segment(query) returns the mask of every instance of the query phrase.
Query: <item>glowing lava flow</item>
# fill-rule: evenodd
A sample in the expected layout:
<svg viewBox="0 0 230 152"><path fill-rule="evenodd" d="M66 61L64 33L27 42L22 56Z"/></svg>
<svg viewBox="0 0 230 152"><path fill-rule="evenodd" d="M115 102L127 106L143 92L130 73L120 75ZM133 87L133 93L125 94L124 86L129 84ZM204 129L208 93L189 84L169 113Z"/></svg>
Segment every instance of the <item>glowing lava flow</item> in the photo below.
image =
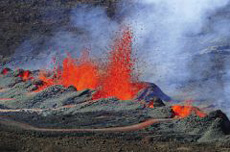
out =
<svg viewBox="0 0 230 152"><path fill-rule="evenodd" d="M30 75L33 74L28 70L22 72L17 76L20 77L21 77L23 81L25 81L33 79L34 78Z"/></svg>
<svg viewBox="0 0 230 152"><path fill-rule="evenodd" d="M117 38L112 50L110 51L107 64L103 67L100 67L90 59L87 53L84 53L79 59L75 59L70 56L63 60L62 67L55 68L52 73L52 77L48 77L49 73L47 72L41 72L39 77L44 83L37 91L43 90L45 88L49 86L57 84L62 85L66 87L71 86L75 86L78 90L82 90L87 88L97 90L93 97L94 99L112 97L116 97L122 100L128 100L133 98L136 93L144 86L139 84L137 81L138 76L134 76L134 61L132 58L132 47L131 49L132 41L132 35L130 30L126 28L123 32L122 36Z"/></svg>
<svg viewBox="0 0 230 152"><path fill-rule="evenodd" d="M55 69L52 74L53 74L52 77L47 77L48 73L44 71L40 73L39 78L45 83L41 86L35 91L40 91L52 85L59 84L57 85L62 85L66 87L71 86L71 85L75 87L79 90L87 89L94 89L97 87L98 81L98 69L96 65L92 62L86 54L84 54L79 58L81 59L76 59L72 58L69 56L63 60L62 67L63 68L55 68Z"/></svg>
<svg viewBox="0 0 230 152"><path fill-rule="evenodd" d="M206 114L197 108L190 105L182 106L184 105L174 105L173 107L172 105L172 109L173 111L175 116L178 117L183 118L188 116L192 114L193 113L194 113L198 116L201 117L205 117L206 115Z"/></svg>
<svg viewBox="0 0 230 152"><path fill-rule="evenodd" d="M110 53L109 59L109 63L108 63L105 76L102 78L103 80L99 89L95 95L94 96L95 99L100 98L104 98L113 96L118 98L124 100L132 99L142 87L141 85L138 86L134 81L132 77L134 66L133 68L134 61L132 58L132 35L130 31L129 30L125 30L121 38L117 39L117 41L116 41L113 49Z"/></svg>
<svg viewBox="0 0 230 152"><path fill-rule="evenodd" d="M77 61L74 59L70 57L66 58L63 62L63 70L61 73L61 84L62 84L67 87L71 85L75 86L78 90L89 89L94 89L97 87L99 79L98 68L89 58L86 52L84 52L79 61Z"/></svg>

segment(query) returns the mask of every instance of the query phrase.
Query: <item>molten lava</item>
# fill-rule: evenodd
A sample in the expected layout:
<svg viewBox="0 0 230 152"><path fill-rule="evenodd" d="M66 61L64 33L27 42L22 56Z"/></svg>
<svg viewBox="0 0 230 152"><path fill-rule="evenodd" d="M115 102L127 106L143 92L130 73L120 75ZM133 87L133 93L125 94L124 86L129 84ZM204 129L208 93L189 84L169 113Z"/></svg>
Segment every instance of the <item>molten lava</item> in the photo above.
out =
<svg viewBox="0 0 230 152"><path fill-rule="evenodd" d="M130 31L131 30L125 30L121 38L117 39L117 41L116 41L113 49L110 53L109 59L109 63L108 63L105 76L103 76L100 88L94 96L95 99L100 98L104 98L113 96L118 98L124 100L132 99L142 87L140 84L139 87L135 81L134 81L132 76L134 67L134 61L132 57L132 35Z"/></svg>
<svg viewBox="0 0 230 152"><path fill-rule="evenodd" d="M63 70L61 71L60 80L61 84L67 87L71 85L75 86L78 90L89 89L94 89L97 87L98 83L99 76L98 67L89 59L88 55L84 54L83 54L79 61L76 60L70 57L64 59L63 64Z"/></svg>
<svg viewBox="0 0 230 152"><path fill-rule="evenodd" d="M194 113L198 116L201 117L205 117L206 115L206 114L197 108L193 106L189 105L184 106L182 105L174 105L173 107L172 105L172 109L173 111L175 116L182 118L186 117L193 113Z"/></svg>
<svg viewBox="0 0 230 152"><path fill-rule="evenodd" d="M4 68L1 72L1 74L6 75L9 71L10 73L10 69L8 68Z"/></svg>
<svg viewBox="0 0 230 152"><path fill-rule="evenodd" d="M128 100L133 98L136 94L143 86L138 83L138 76L134 76L134 61L132 57L132 47L131 49L132 41L132 35L130 29L125 29L121 37L118 37L112 49L109 53L108 62L102 67L97 64L90 59L87 53L83 53L83 54L79 59L75 59L68 55L68 57L64 59L61 67L56 68L52 72L52 76L48 76L50 72L41 72L39 77L44 83L37 91L43 90L45 88L52 85L58 84L67 87L71 85L76 87L79 91L87 88L97 90L93 97L94 99L112 97L116 97L122 100Z"/></svg>
<svg viewBox="0 0 230 152"><path fill-rule="evenodd" d="M79 59L75 59L69 56L63 60L62 67L63 68L58 67L53 71L53 75L51 78L47 76L49 72L41 72L39 76L40 80L42 80L44 84L42 86L41 85L37 91L43 90L45 88L55 84L60 85L67 87L71 86L71 85L75 87L79 90L87 89L94 89L97 87L98 83L98 69L96 65L91 61L86 53L84 53Z"/></svg>
<svg viewBox="0 0 230 152"><path fill-rule="evenodd" d="M25 81L33 79L32 75L31 77L32 73L28 70L22 72L17 76L20 77L21 77L23 81Z"/></svg>

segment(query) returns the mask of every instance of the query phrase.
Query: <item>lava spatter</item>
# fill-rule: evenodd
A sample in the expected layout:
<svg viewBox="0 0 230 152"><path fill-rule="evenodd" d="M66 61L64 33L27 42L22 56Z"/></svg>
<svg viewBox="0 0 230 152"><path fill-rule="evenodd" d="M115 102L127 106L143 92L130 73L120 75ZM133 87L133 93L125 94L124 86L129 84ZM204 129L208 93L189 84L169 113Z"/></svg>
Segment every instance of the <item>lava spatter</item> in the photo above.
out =
<svg viewBox="0 0 230 152"><path fill-rule="evenodd" d="M132 99L143 86L137 81L139 76L134 74L134 69L135 61L132 57L132 34L129 28L126 28L121 35L117 37L113 46L105 63L103 67L98 66L97 62L93 62L87 53L83 53L83 55L79 58L74 58L69 54L63 61L61 67L55 68L52 72L51 77L46 76L51 72L40 72L39 78L44 82L42 86L39 86L37 91L43 90L45 88L52 85L58 84L67 87L71 85L75 87L79 90L88 89L86 88L97 90L93 97L93 99L112 97L118 98L122 100L128 100Z"/></svg>

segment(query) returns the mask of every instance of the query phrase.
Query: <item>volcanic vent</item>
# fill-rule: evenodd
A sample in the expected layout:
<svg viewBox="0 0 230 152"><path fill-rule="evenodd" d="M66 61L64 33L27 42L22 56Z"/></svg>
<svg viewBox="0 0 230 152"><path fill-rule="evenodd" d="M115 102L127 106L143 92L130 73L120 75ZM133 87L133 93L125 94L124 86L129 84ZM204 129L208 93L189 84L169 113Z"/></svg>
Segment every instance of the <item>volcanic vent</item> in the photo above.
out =
<svg viewBox="0 0 230 152"><path fill-rule="evenodd" d="M44 71L39 74L39 79L43 81L43 85L39 86L37 91L40 91L49 86L54 85L62 85L65 87L74 86L77 90L92 89L97 90L93 97L95 99L111 97L116 97L123 100L128 100L132 99L143 86L143 85L138 82L138 75L134 75L134 61L132 57L132 51L131 47L132 41L132 35L129 29L125 29L122 36L116 39L114 45L109 53L108 57L108 61L105 63L99 63L90 59L87 51L83 52L80 58L76 59L68 55L68 57L64 59L61 67L56 67L51 71ZM46 76L50 74L52 76Z"/></svg>
<svg viewBox="0 0 230 152"><path fill-rule="evenodd" d="M100 62L90 56L88 51L84 51L79 58L73 58L69 53L62 63L58 63L52 70L44 70L32 71L20 69L12 70L8 68L3 68L1 72L0 83L0 122L2 126L9 126L18 128L29 131L34 131L40 133L45 133L49 132L56 133L85 133L89 132L94 133L100 132L101 133L121 133L127 135L143 137L147 136L157 141L167 141L172 140L192 142L193 141L203 142L212 141L229 141L230 123L225 114L219 110L215 111L197 107L184 101L176 101L168 96L155 84L139 81L139 74L135 68L135 60L132 55L132 33L129 28L125 28L121 34L116 38L113 46L109 52L106 62Z"/></svg>

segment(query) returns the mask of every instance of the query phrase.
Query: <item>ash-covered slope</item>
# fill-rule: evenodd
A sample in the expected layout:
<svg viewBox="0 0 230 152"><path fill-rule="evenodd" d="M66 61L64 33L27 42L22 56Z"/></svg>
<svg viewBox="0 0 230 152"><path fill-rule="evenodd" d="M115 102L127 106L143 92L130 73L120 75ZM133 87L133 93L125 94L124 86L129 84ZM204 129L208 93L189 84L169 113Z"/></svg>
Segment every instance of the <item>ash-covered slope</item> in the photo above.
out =
<svg viewBox="0 0 230 152"><path fill-rule="evenodd" d="M202 118L200 118L194 115L189 115L191 116L181 119L175 120L168 122L158 124L154 124L150 127L150 131L153 133L152 138L155 140L161 140L166 141L171 140L175 140L191 142L191 141L206 142L214 142L218 141L222 142L229 143L229 139L228 141L230 130L230 124L229 120L225 114L219 110L215 111L213 111L209 113L206 117Z"/></svg>
<svg viewBox="0 0 230 152"><path fill-rule="evenodd" d="M88 89L78 91L75 87L71 86L67 88L60 85L54 85L43 90L38 92L36 91L38 83L44 83L36 79L37 78L24 81L19 75L18 70L14 71L9 69L9 73L1 75L0 86L3 89L0 93L0 98L7 99L14 99L4 104L10 108L40 108L44 109L49 108L59 108L57 107L73 104L79 104L88 101L92 99L92 94L96 91ZM155 97L168 102L172 99L163 92L159 87L152 83L146 83L146 88L140 91L134 99L137 102L143 100L148 102ZM39 73L36 71L32 72L35 77Z"/></svg>
<svg viewBox="0 0 230 152"><path fill-rule="evenodd" d="M191 115L183 118L177 116L177 115L173 109L173 103L169 102L166 102L169 97L164 94L156 85L152 84L148 85L148 87L141 91L134 100L124 101L114 98L101 99L97 100L92 100L92 95L95 91L87 89L80 91L71 86L67 88L60 85L51 86L39 92L32 92L38 82L35 77L35 79L25 81L13 71L9 71L6 75L1 74L0 81L1 86L0 95L0 123L4 126L13 126L30 131L43 132L52 132L56 129L63 129L55 132L62 132L67 129L81 129L102 129L102 134L104 128L114 128L109 133L118 132L115 127L129 127L124 129L127 135L134 136L147 136L155 141L170 141L172 140L186 142L212 142L216 141L230 143L230 122L224 113L219 110L211 112L202 118L197 115L197 110L191 111ZM154 100L153 107L149 108L149 102ZM139 124L135 130L131 131L135 124ZM148 124L143 129L141 126L146 123ZM78 133L79 130L74 132L74 133ZM162 120L159 122L156 120Z"/></svg>

